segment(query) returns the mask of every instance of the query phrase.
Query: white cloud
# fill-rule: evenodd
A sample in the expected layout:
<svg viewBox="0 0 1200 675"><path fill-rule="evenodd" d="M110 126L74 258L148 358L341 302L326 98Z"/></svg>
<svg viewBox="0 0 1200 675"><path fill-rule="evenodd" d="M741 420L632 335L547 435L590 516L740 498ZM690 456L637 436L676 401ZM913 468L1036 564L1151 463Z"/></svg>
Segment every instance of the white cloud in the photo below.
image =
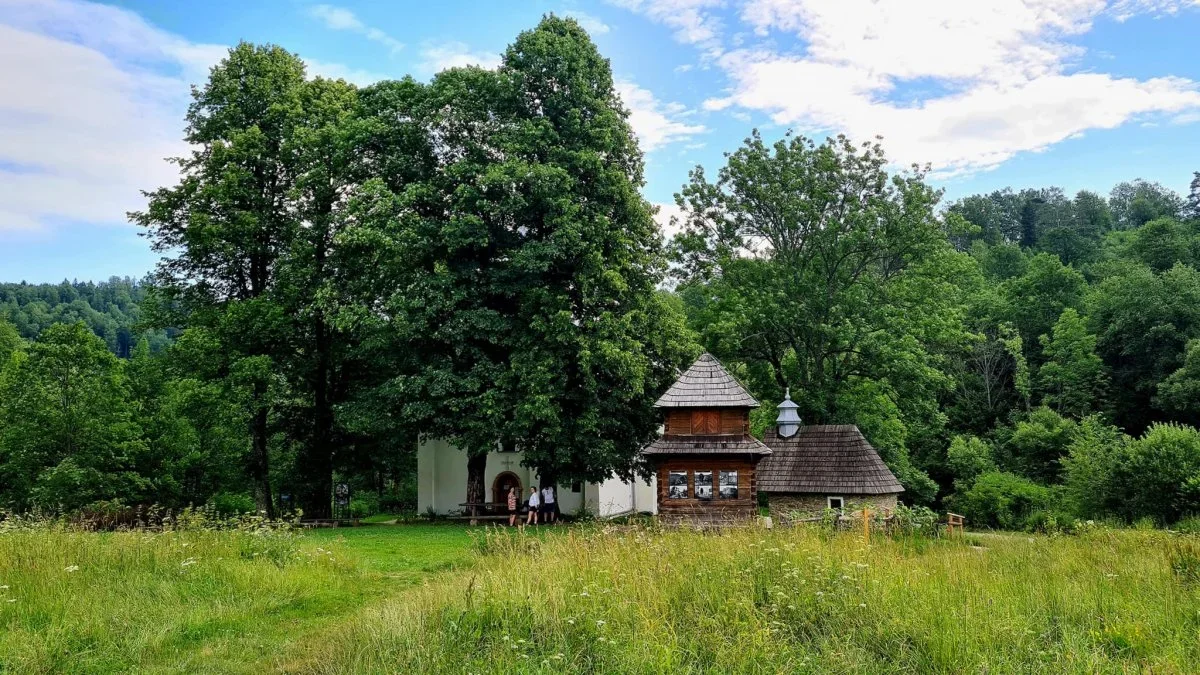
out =
<svg viewBox="0 0 1200 675"><path fill-rule="evenodd" d="M662 103L649 91L629 81L617 81L615 87L625 105L630 111L629 123L638 138L641 149L647 153L671 143L688 139L695 135L707 132L707 128L700 124L690 124L683 119L692 112L679 103Z"/></svg>
<svg viewBox="0 0 1200 675"><path fill-rule="evenodd" d="M102 224L122 224L128 211L145 207L141 192L177 182L177 169L163 158L184 155L188 149L183 140L183 119L190 97L188 85L205 80L208 69L227 54L226 46L194 43L150 25L133 12L111 6L67 0L0 0L0 231L34 230L65 221ZM314 73L363 79L375 76L335 65L308 62Z"/></svg>
<svg viewBox="0 0 1200 675"><path fill-rule="evenodd" d="M704 49L713 57L721 53L720 39L722 26L719 18L712 11L726 5L725 0L607 0L610 4L641 14L654 21L673 29L675 38L680 42L695 45Z"/></svg>
<svg viewBox="0 0 1200 675"><path fill-rule="evenodd" d="M579 11L566 11L565 16L575 19L583 28L591 34L604 34L610 32L610 27L601 20L589 14Z"/></svg>
<svg viewBox="0 0 1200 675"><path fill-rule="evenodd" d="M1200 0L1119 0L1113 2L1109 12L1116 21L1123 22L1139 14L1148 14L1156 17L1173 16L1183 10L1189 8L1200 7Z"/></svg>
<svg viewBox="0 0 1200 675"><path fill-rule="evenodd" d="M162 159L185 152L181 128L188 95L186 79L201 73L222 50L207 45L193 45L151 27L134 14L116 8L71 2L5 2L0 21L0 205L0 229L34 229L54 221L124 222L125 212L145 205L139 191L175 181L176 171Z"/></svg>
<svg viewBox="0 0 1200 675"><path fill-rule="evenodd" d="M493 69L500 65L500 55L473 51L465 43L454 41L447 42L427 44L422 50L418 68L425 73L433 74L450 68L470 66L479 66L486 69Z"/></svg>
<svg viewBox="0 0 1200 675"><path fill-rule="evenodd" d="M1200 94L1194 81L1169 76L1140 80L1090 72L1071 72L1085 50L1071 41L1091 30L1094 21L1117 10L1102 0L930 0L919 3L893 3L852 0L834 3L817 0L751 0L743 6L739 17L758 34L774 40L781 34L795 34L806 46L803 54L781 53L774 48L743 49L725 53L716 61L731 80L731 94L704 102L706 110L736 108L766 112L776 124L791 125L810 133L846 133L857 140L881 135L891 158L901 164L930 162L943 175L989 169L1021 152L1036 152L1094 129L1108 129L1150 115L1184 115L1200 108ZM1158 0L1135 0L1120 11L1140 11Z"/></svg>
<svg viewBox="0 0 1200 675"><path fill-rule="evenodd" d="M403 49L405 45L378 28L366 25L351 11L344 8L326 4L319 4L309 8L308 13L313 17L322 21L329 29L353 32L361 35L388 48L393 54Z"/></svg>

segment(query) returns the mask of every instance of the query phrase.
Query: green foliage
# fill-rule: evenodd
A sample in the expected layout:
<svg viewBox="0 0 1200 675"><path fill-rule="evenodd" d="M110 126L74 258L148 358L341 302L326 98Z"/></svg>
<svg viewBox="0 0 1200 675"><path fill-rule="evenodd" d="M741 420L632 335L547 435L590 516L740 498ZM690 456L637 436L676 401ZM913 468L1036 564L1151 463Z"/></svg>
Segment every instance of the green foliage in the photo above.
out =
<svg viewBox="0 0 1200 675"><path fill-rule="evenodd" d="M1117 482L1119 469L1124 461L1130 439L1117 428L1108 424L1100 416L1091 416L1083 420L1068 449L1068 455L1062 459L1066 497L1071 506L1079 516L1090 518L1123 514L1121 500L1122 488Z"/></svg>
<svg viewBox="0 0 1200 675"><path fill-rule="evenodd" d="M700 168L675 199L683 212L683 231L671 244L690 324L700 332L708 349L727 361L744 363L751 388L766 400L778 400L790 385L802 418L812 423L858 423L918 501L932 498L934 484L908 460L910 447L936 435L944 422L935 397L950 386L933 352L966 340L961 327L962 294L955 281L973 271L968 257L953 251L932 208L938 196L919 172L889 175L881 147L870 144L858 146L841 137L819 144L797 135L769 144L756 132L730 156L713 183Z"/></svg>
<svg viewBox="0 0 1200 675"><path fill-rule="evenodd" d="M1193 265L1196 257L1194 234L1190 228L1169 217L1163 217L1146 223L1135 231L1129 246L1130 253L1136 258L1156 272L1161 273L1171 268L1176 264Z"/></svg>
<svg viewBox="0 0 1200 675"><path fill-rule="evenodd" d="M1174 415L1179 419L1193 424L1200 423L1200 340L1192 339L1187 343L1183 366L1158 383L1157 388L1156 406Z"/></svg>
<svg viewBox="0 0 1200 675"><path fill-rule="evenodd" d="M1097 336L1096 350L1111 374L1111 393L1114 421L1131 433L1141 433L1154 419L1152 401L1158 384L1183 365L1185 345L1191 339L1200 337L1200 271L1178 264L1160 275L1141 265L1125 265L1093 287L1089 295L1088 317L1090 326Z"/></svg>
<svg viewBox="0 0 1200 675"><path fill-rule="evenodd" d="M996 430L999 444L998 461L1005 469L1044 483L1057 482L1061 471L1061 459L1066 455L1078 429L1078 423L1046 407L1040 407L1023 416L1011 427Z"/></svg>
<svg viewBox="0 0 1200 675"><path fill-rule="evenodd" d="M1127 230L1137 228L1153 220L1160 218L1178 218L1183 208L1183 203L1177 194L1157 183L1149 182L1142 179L1120 183L1112 189L1109 201L1116 227Z"/></svg>
<svg viewBox="0 0 1200 675"><path fill-rule="evenodd" d="M142 308L147 300L149 285L131 279L114 277L100 283L84 282L49 284L0 283L0 326L7 321L15 328L20 336L28 340L34 339L45 329L54 324L82 322L104 341L109 350L121 357L128 357L139 340L148 338L152 350L159 351L169 344L168 330L146 330ZM0 357L5 353L4 337L0 335Z"/></svg>
<svg viewBox="0 0 1200 675"><path fill-rule="evenodd" d="M1042 365L1037 374L1039 388L1043 393L1043 403L1062 414L1078 418L1101 406L1106 385L1102 362L1095 352L1096 337L1088 332L1086 322L1074 308L1067 308L1054 325L1051 335L1041 335L1043 354L1047 361Z"/></svg>
<svg viewBox="0 0 1200 675"><path fill-rule="evenodd" d="M1086 282L1082 274L1071 267L1064 266L1057 257L1046 253L1040 253L1032 258L1024 275L1007 280L1001 285L1000 293L1006 304L1004 311L1008 320L1017 328L1032 361L1040 364L1043 358L1038 348L1040 336L1049 334L1065 309L1082 307Z"/></svg>
<svg viewBox="0 0 1200 675"><path fill-rule="evenodd" d="M1032 525L1031 517L1036 513L1051 507L1051 489L1018 475L1006 472L991 471L980 474L966 491L954 494L951 507L964 515L973 526L1023 530Z"/></svg>
<svg viewBox="0 0 1200 675"><path fill-rule="evenodd" d="M1129 443L1126 453L1116 471L1115 483L1121 509L1128 518L1150 516L1160 523L1172 523L1184 515L1200 513L1200 493L1195 488L1200 479L1200 431L1181 425L1168 423L1154 425L1141 437Z"/></svg>
<svg viewBox="0 0 1200 675"><path fill-rule="evenodd" d="M993 450L987 442L974 436L960 436L953 437L947 452L946 464L957 485L968 486L981 474L997 470Z"/></svg>
<svg viewBox="0 0 1200 675"><path fill-rule="evenodd" d="M16 352L4 369L0 381L0 503L10 508L72 509L101 499L140 498L150 489L150 479L136 470L146 451L133 412L131 394L123 365L83 323L51 325L26 352Z"/></svg>

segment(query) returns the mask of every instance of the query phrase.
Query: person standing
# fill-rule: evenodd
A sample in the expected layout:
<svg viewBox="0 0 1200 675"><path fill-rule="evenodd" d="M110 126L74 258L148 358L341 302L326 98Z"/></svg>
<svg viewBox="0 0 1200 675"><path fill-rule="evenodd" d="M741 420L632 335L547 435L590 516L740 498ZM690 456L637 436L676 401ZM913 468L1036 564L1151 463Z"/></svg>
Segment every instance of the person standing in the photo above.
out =
<svg viewBox="0 0 1200 675"><path fill-rule="evenodd" d="M547 485L541 490L542 517L541 519L543 523L553 523L556 519L555 491L553 485Z"/></svg>
<svg viewBox="0 0 1200 675"><path fill-rule="evenodd" d="M540 506L539 494L537 490L536 486L530 486L530 494L528 498L528 512L526 524L538 524L538 513Z"/></svg>
<svg viewBox="0 0 1200 675"><path fill-rule="evenodd" d="M509 512L509 523L510 527L515 526L518 513L518 490L516 486L510 486L507 495L507 508Z"/></svg>

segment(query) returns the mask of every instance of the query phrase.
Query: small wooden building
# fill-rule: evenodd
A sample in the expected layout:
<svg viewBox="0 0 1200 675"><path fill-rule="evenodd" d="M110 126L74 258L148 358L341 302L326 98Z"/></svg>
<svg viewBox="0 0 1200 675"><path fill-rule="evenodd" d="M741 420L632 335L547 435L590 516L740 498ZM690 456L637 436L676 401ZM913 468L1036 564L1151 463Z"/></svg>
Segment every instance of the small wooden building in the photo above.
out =
<svg viewBox="0 0 1200 675"><path fill-rule="evenodd" d="M657 479L659 517L664 523L710 525L743 523L757 516L757 486L756 470L760 460L772 451L749 433L749 412L760 405L723 367L712 355L705 353L656 402L655 407L664 410L664 428L662 436L644 449L643 454L654 468Z"/></svg>
<svg viewBox="0 0 1200 675"><path fill-rule="evenodd" d="M759 466L759 489L766 493L772 520L786 524L794 515L816 515L829 508L839 512L859 511L864 505L877 512L886 512L895 508L902 486L863 435L856 425L802 425L790 396L785 394L785 399L778 407L780 411L776 425L767 429L763 439L772 452Z"/></svg>

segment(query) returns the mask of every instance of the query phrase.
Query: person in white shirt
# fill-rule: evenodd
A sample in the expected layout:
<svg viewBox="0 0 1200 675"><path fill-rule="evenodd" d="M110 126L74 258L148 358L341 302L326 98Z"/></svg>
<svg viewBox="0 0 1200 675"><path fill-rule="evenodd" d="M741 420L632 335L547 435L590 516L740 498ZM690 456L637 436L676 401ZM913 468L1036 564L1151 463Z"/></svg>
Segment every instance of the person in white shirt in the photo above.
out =
<svg viewBox="0 0 1200 675"><path fill-rule="evenodd" d="M538 524L538 513L540 505L540 499L536 486L530 486L530 494L528 498L528 512L526 524Z"/></svg>
<svg viewBox="0 0 1200 675"><path fill-rule="evenodd" d="M541 511L542 515L541 520L544 523L553 523L556 519L556 515L555 492L553 486L545 486L541 491Z"/></svg>

